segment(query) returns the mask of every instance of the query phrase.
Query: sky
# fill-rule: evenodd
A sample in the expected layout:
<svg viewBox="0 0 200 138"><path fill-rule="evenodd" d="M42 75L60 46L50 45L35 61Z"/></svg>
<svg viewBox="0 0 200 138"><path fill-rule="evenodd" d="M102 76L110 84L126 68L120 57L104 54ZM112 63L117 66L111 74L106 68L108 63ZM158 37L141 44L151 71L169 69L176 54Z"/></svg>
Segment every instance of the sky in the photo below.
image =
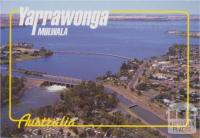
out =
<svg viewBox="0 0 200 138"><path fill-rule="evenodd" d="M27 6L35 10L73 10L71 9L78 10L114 10L118 9L123 10L121 9L148 10L186 10L190 12L190 14L200 14L200 0L0 0L0 5L1 13L6 14L4 13L9 13L10 10L14 8L18 8L21 6Z"/></svg>

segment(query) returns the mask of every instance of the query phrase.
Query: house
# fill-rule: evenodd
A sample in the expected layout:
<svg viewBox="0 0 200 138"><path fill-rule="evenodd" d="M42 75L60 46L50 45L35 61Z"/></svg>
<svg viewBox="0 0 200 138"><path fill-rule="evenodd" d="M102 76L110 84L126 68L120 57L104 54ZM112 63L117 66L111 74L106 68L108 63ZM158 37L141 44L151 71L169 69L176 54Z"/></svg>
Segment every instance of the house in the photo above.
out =
<svg viewBox="0 0 200 138"><path fill-rule="evenodd" d="M164 74L160 73L156 73L151 76L155 79L162 80L166 80L167 78Z"/></svg>
<svg viewBox="0 0 200 138"><path fill-rule="evenodd" d="M120 79L120 81L127 81L128 79L128 77L126 76L122 76L118 79Z"/></svg>

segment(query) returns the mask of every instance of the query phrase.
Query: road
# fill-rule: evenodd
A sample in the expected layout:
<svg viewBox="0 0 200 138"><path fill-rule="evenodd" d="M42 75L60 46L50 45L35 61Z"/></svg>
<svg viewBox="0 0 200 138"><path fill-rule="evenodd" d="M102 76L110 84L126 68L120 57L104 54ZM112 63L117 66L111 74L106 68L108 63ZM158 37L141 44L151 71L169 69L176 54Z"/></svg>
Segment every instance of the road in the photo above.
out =
<svg viewBox="0 0 200 138"><path fill-rule="evenodd" d="M143 107L139 105L138 106L133 108L129 109L131 111L135 114L142 120L147 123L153 125L154 123L154 125L158 124L161 125L165 125L168 123L157 116L153 113L149 111ZM125 97L118 92L112 89L110 89L110 87L105 86L106 91L110 93L114 93L122 104L124 104L127 108L131 105L133 105L137 102L132 99L133 100L131 100L126 97ZM170 138L191 138L191 136L190 135L176 134L170 134L168 133L168 129L166 128L157 128L162 134L166 135Z"/></svg>
<svg viewBox="0 0 200 138"><path fill-rule="evenodd" d="M145 62L141 65L140 66L137 70L135 74L132 76L132 80L129 82L128 86L131 90L133 88L134 90L138 82L139 77L142 76L142 75L144 71L146 62Z"/></svg>

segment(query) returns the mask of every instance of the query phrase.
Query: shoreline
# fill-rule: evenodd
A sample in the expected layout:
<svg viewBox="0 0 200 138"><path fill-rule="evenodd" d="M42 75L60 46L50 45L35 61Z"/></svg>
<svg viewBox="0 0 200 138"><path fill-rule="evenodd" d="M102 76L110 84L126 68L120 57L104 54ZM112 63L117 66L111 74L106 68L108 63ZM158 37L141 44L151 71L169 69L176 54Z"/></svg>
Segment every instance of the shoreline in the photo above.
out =
<svg viewBox="0 0 200 138"><path fill-rule="evenodd" d="M25 86L21 89L18 95L12 96L12 100L13 102L17 102L20 101L20 100L24 94L27 89L31 87L40 87L40 85L44 82L40 80L29 79L31 78L26 78L25 82L24 83ZM9 101L9 99L4 99L6 100L1 101L1 106L3 106L8 105Z"/></svg>
<svg viewBox="0 0 200 138"><path fill-rule="evenodd" d="M18 95L12 96L12 99L10 99L14 102L18 102L24 94L26 89L28 88L25 87L21 89ZM9 99L4 99L6 100L1 101L1 106L5 106L5 105L9 104Z"/></svg>

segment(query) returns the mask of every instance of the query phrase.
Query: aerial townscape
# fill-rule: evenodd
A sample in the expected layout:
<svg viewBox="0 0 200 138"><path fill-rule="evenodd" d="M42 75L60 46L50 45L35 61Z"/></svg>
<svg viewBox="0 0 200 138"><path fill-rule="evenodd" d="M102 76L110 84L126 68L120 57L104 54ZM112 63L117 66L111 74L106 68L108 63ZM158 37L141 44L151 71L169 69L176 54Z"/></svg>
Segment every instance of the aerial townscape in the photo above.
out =
<svg viewBox="0 0 200 138"><path fill-rule="evenodd" d="M200 133L200 61L200 36L199 27L200 15L191 15L191 31L189 36L185 29L187 25L185 22L186 17L181 15L133 14L109 14L108 25L99 26L95 31L85 26L79 27L69 26L69 36L34 36L30 34L32 27L28 26L19 25L20 15L16 14L13 17L12 28L13 26L12 42L9 41L9 19L8 14L0 14L1 40L0 48L1 90L1 138L69 138L73 137L82 138L198 138ZM181 129L177 128L171 129L175 132L170 134L170 129L166 127L161 128L157 127L143 127L154 125L168 125L171 118L183 120L188 117L191 120L190 125L195 128L195 133L184 133L182 132L190 130L186 127ZM63 123L65 118L68 121L72 121L73 125L58 125ZM36 26L43 27L42 22L39 18ZM12 118L19 120L13 123ZM45 25L49 25L48 19ZM40 122L36 120L43 120ZM177 134L178 131L182 133Z"/></svg>

